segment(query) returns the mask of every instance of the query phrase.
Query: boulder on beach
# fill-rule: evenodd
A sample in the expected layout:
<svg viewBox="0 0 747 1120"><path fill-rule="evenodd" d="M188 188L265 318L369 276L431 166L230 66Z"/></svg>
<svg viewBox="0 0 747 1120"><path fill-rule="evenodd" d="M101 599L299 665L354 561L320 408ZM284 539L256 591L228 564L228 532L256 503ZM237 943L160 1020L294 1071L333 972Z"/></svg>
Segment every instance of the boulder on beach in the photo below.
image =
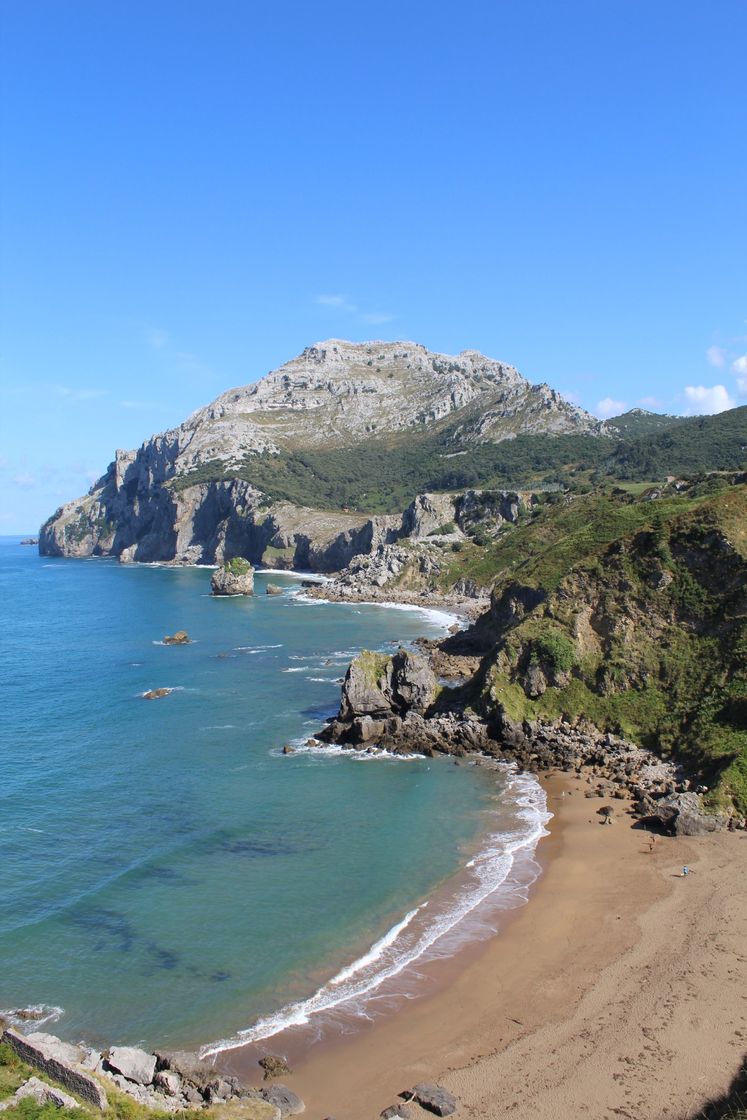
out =
<svg viewBox="0 0 747 1120"><path fill-rule="evenodd" d="M294 1092L284 1085L274 1085L259 1092L264 1100L280 1109L282 1116L296 1115L305 1111L305 1103Z"/></svg>
<svg viewBox="0 0 747 1120"><path fill-rule="evenodd" d="M211 595L216 596L245 596L254 594L254 570L251 564L245 559L240 556L227 561L219 568L214 571L211 578Z"/></svg>
<svg viewBox="0 0 747 1120"><path fill-rule="evenodd" d="M457 1105L456 1099L447 1089L432 1083L419 1083L414 1086L412 1094L419 1105L427 1111L431 1112L438 1116L450 1116L456 1111Z"/></svg>
<svg viewBox="0 0 747 1120"><path fill-rule="evenodd" d="M183 630L178 630L172 635L167 635L163 637L163 645L176 645L189 644L191 640L187 632Z"/></svg>
<svg viewBox="0 0 747 1120"><path fill-rule="evenodd" d="M267 1080L287 1074L291 1074L292 1072L285 1059L280 1056L274 1055L267 1055L260 1059L258 1063L264 1072L264 1079Z"/></svg>

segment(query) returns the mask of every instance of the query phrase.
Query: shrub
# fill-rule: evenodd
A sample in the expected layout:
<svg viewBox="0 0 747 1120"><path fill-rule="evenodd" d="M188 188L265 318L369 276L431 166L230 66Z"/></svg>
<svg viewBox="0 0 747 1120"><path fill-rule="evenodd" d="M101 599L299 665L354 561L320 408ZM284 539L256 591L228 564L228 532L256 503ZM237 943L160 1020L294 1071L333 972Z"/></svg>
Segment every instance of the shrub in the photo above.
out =
<svg viewBox="0 0 747 1120"><path fill-rule="evenodd" d="M244 557L234 557L225 563L224 568L233 575L238 576L242 576L248 574L251 570L251 565Z"/></svg>
<svg viewBox="0 0 747 1120"><path fill-rule="evenodd" d="M558 630L550 629L532 641L532 660L545 662L557 672L566 672L571 670L576 662L576 655L574 643Z"/></svg>

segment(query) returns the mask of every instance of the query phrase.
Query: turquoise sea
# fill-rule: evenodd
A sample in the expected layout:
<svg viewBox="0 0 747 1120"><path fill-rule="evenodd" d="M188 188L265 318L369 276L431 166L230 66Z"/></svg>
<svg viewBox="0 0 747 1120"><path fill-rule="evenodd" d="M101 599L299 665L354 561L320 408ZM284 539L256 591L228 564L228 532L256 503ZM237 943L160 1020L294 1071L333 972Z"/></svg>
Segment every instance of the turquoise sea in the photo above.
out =
<svg viewBox="0 0 747 1120"><path fill-rule="evenodd" d="M398 759L308 748L305 742L338 705L340 677L359 648L387 649L423 634L439 634L451 619L421 611L304 601L297 577L259 574L253 599L212 599L208 570L120 565L113 560L48 560L12 537L0 542L2 718L0 722L0 1008L44 1005L58 1035L92 1041L195 1046L267 1037L282 1026L362 1009L367 1001L407 980L408 969L489 923L488 905L514 905L536 872L531 853L547 818L542 793L533 781L443 759ZM161 638L184 628L195 641L184 647L165 647ZM175 689L162 700L144 701L142 692L161 686ZM264 595L267 578L285 588L282 597ZM286 742L301 748L284 756Z"/></svg>

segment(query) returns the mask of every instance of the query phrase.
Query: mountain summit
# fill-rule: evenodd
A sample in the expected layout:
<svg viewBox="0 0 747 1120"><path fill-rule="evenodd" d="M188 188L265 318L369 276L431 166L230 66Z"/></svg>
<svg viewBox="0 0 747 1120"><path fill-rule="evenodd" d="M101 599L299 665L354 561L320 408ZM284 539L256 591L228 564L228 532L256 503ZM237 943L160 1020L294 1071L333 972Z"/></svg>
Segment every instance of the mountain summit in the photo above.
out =
<svg viewBox="0 0 747 1120"><path fill-rule="evenodd" d="M545 385L532 385L513 367L469 349L455 356L432 352L415 342L350 342L332 339L308 347L299 355L255 383L229 390L195 413L178 428L159 437L172 448L171 463L175 473L182 474L199 465L218 460L234 467L248 456L317 447L347 447L372 437L384 437L408 430L441 429L447 421L456 439L472 442L498 442L521 433L563 434L601 431L604 425Z"/></svg>

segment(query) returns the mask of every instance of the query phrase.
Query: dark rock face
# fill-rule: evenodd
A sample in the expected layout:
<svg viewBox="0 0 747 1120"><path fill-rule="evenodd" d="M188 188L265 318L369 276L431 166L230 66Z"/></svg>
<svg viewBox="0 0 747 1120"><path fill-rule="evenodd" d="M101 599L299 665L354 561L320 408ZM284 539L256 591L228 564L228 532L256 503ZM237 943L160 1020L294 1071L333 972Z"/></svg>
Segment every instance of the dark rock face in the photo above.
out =
<svg viewBox="0 0 747 1120"><path fill-rule="evenodd" d="M639 798L636 807L637 815L643 819L659 825L666 831L674 835L697 836L720 830L723 826L724 822L720 816L704 813L699 795L692 792L679 792L666 795L657 799L644 795Z"/></svg>

